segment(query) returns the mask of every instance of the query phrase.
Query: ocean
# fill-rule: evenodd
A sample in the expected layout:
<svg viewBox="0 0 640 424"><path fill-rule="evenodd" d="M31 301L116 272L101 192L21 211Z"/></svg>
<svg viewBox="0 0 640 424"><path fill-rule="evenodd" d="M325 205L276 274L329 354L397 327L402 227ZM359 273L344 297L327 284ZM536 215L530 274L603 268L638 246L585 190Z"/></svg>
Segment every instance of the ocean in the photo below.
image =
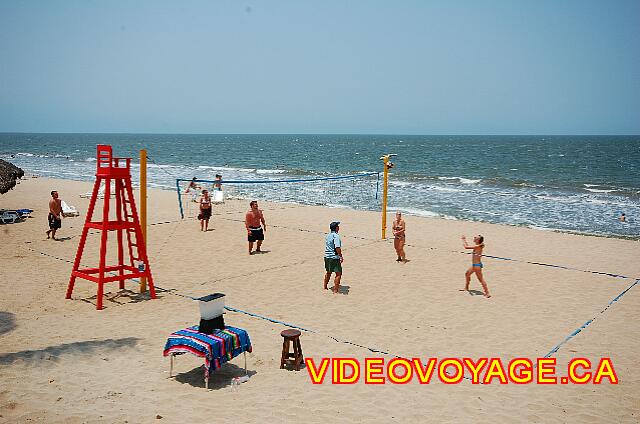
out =
<svg viewBox="0 0 640 424"><path fill-rule="evenodd" d="M132 157L137 164L140 149L146 148L149 156L148 180L151 187L175 189L175 178L213 179L220 172L225 180L265 180L327 177L382 170L381 155L388 153L397 154L390 174L389 195L389 211L401 210L406 214L524 226L540 230L553 230L640 240L640 136L461 136L375 135L189 135L167 134L49 134L1 133L0 138L0 158L11 162L30 173L48 177L92 181L95 173L96 144L111 144L117 157ZM331 206L380 210L380 199L370 195L364 202L360 185L327 183ZM278 190L289 191L292 185L262 184L279 201ZM330 196L333 189L342 191L343 196ZM617 220L621 213L626 213L627 223ZM303 195L296 200L306 202Z"/></svg>

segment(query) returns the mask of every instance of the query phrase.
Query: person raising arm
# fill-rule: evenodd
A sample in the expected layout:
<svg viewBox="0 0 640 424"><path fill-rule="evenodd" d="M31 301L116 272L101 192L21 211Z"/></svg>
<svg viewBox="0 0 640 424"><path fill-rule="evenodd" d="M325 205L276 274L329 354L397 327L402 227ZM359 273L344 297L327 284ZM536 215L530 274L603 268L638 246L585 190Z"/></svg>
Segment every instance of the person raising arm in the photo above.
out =
<svg viewBox="0 0 640 424"><path fill-rule="evenodd" d="M481 261L484 247L484 238L481 234L474 237L474 246L468 243L465 234L461 236L464 248L472 250L472 266L466 271L465 276L466 283L463 291L469 291L470 280L472 274L475 274L482 286L484 291L484 295L487 299L491 297L486 281L484 279L482 269L483 269L483 265Z"/></svg>

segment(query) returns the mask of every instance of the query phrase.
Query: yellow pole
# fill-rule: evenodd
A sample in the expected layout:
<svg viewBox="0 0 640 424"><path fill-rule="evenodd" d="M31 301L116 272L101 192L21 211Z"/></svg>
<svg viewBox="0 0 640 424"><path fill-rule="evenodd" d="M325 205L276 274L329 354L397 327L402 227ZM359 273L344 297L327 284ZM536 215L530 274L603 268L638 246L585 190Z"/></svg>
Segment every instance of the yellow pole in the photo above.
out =
<svg viewBox="0 0 640 424"><path fill-rule="evenodd" d="M142 149L140 152L140 222L145 248L148 253L147 238L147 185L146 166L147 158L146 149ZM140 293L144 293L147 289L147 278L143 276L140 279Z"/></svg>
<svg viewBox="0 0 640 424"><path fill-rule="evenodd" d="M386 221L387 205L388 183L388 167L387 165L389 161L389 155L386 155L381 158L383 161L384 166L383 175L383 188L382 211L382 239L386 239Z"/></svg>

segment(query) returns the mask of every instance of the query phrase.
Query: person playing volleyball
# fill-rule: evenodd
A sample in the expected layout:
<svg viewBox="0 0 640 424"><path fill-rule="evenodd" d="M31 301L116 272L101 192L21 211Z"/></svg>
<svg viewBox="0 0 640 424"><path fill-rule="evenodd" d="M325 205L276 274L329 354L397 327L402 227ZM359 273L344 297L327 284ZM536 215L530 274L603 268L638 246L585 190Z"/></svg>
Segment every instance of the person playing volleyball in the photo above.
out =
<svg viewBox="0 0 640 424"><path fill-rule="evenodd" d="M474 245L469 245L464 234L461 237L465 249L472 249L472 266L466 271L465 276L466 282L464 290L460 291L469 291L471 275L475 273L483 288L485 297L490 298L491 296L486 282L484 279L482 271L483 267L481 260L484 247L484 239L482 235L478 235L474 237Z"/></svg>

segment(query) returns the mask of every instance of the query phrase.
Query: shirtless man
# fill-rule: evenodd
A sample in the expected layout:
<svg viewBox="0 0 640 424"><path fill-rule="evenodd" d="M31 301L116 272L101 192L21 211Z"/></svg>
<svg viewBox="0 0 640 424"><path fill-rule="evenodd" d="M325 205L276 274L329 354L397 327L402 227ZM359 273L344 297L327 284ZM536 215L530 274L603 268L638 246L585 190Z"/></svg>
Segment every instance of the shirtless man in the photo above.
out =
<svg viewBox="0 0 640 424"><path fill-rule="evenodd" d="M201 231L207 232L208 230L209 221L211 217L212 212L211 207L211 201L208 190L202 190L202 197L200 200L200 212L199 216Z"/></svg>
<svg viewBox="0 0 640 424"><path fill-rule="evenodd" d="M405 233L406 227L405 222L402 218L402 215L400 211L398 211L392 225L393 232L394 238L394 247L396 251L397 255L396 262L406 262L406 256L404 251L405 239Z"/></svg>
<svg viewBox="0 0 640 424"><path fill-rule="evenodd" d="M474 237L474 245L469 245L466 239L466 236L462 235L461 237L465 249L472 249L472 265L465 273L466 282L465 289L460 291L469 291L469 288L471 275L475 273L483 288L485 297L490 298L491 296L489 292L487 284L483 277L482 269L483 265L481 261L483 250L485 246L483 236L479 235Z"/></svg>
<svg viewBox="0 0 640 424"><path fill-rule="evenodd" d="M199 188L200 190L200 186L198 186L196 182L197 178L193 177L186 189L184 193L190 193L192 202L197 202L198 200L197 199L198 195L197 195Z"/></svg>
<svg viewBox="0 0 640 424"><path fill-rule="evenodd" d="M264 232L266 232L266 224L262 210L259 210L257 201L250 201L250 210L246 213L245 220L245 226L247 231L249 246L249 255L253 255L253 243L257 241L256 253L261 253L261 246L264 239Z"/></svg>
<svg viewBox="0 0 640 424"><path fill-rule="evenodd" d="M222 191L222 177L220 174L216 174L215 177L213 188L216 191Z"/></svg>
<svg viewBox="0 0 640 424"><path fill-rule="evenodd" d="M49 208L48 221L50 230L46 231L47 239L52 238L53 240L57 240L55 237L57 229L61 228L62 212L61 201L58 197L58 191L51 191L52 198L49 202Z"/></svg>

